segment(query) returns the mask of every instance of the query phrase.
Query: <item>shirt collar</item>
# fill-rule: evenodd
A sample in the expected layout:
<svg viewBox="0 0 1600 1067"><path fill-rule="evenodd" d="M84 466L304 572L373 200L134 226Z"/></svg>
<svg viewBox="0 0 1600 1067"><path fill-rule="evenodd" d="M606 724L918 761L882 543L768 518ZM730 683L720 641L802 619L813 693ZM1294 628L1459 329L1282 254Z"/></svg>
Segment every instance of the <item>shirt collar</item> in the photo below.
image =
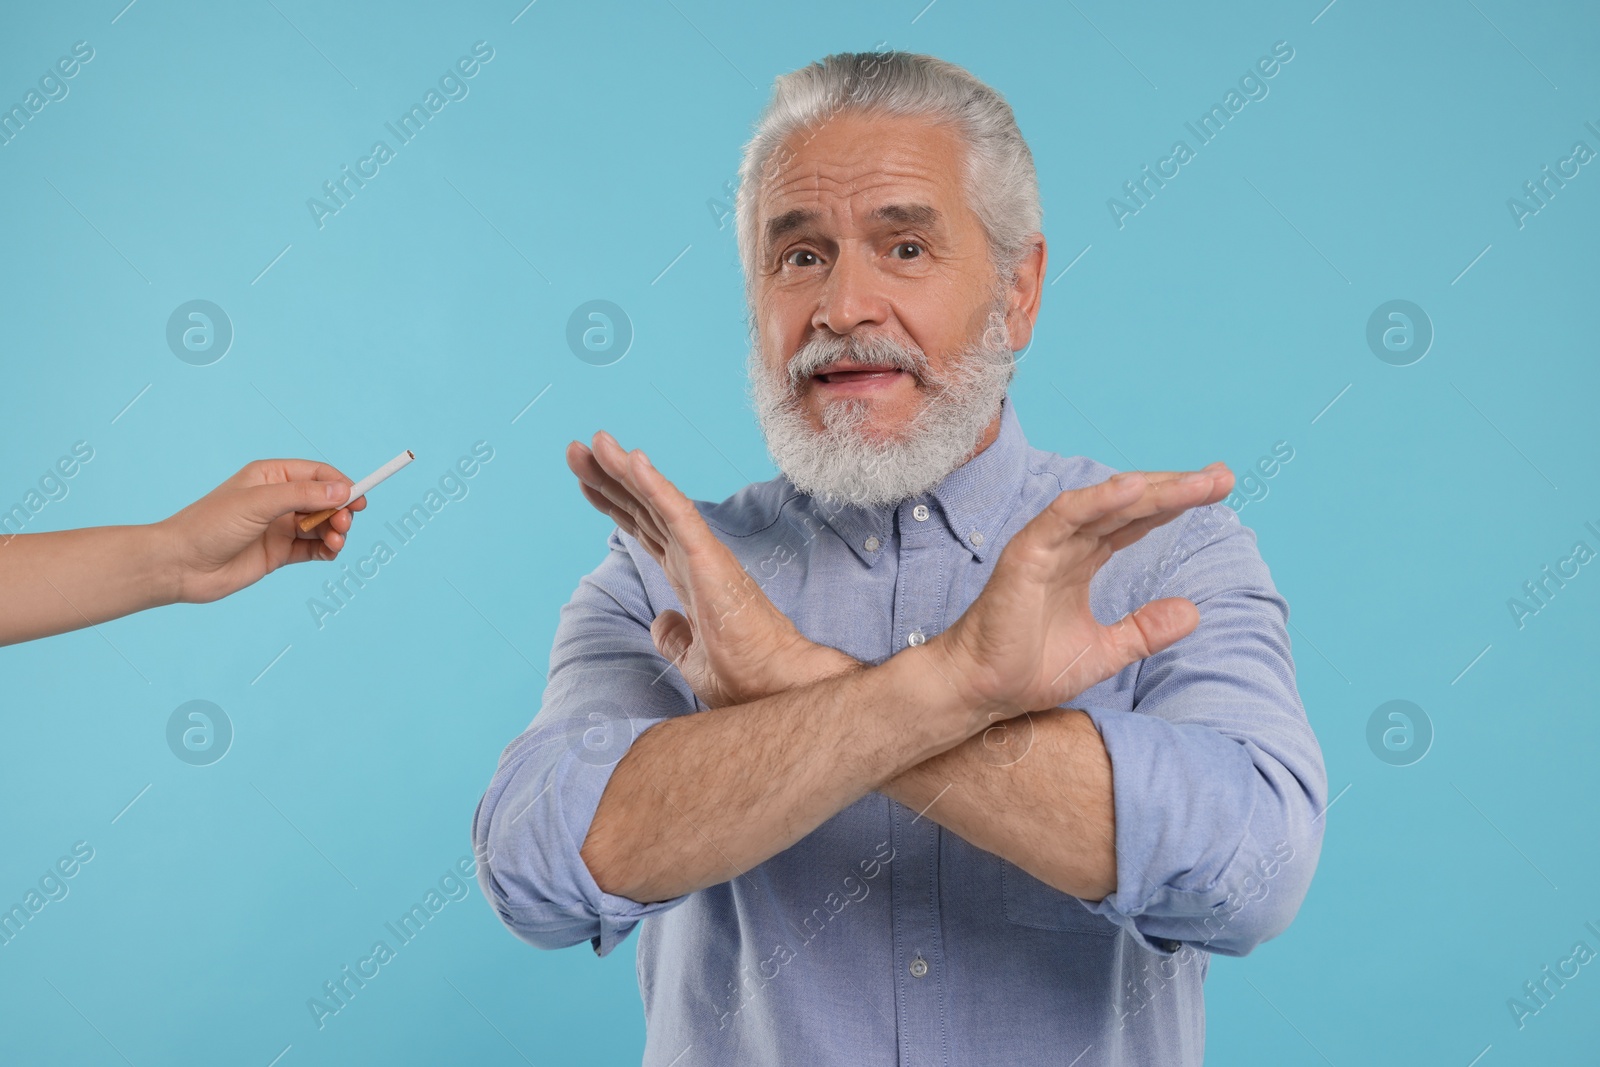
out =
<svg viewBox="0 0 1600 1067"><path fill-rule="evenodd" d="M893 506L865 507L809 498L812 511L822 521L828 524L865 564L872 567L882 555L894 530L896 513L900 511L902 528L914 521L913 510L920 504L930 508L929 522L936 516L943 521L952 536L981 562L998 549L997 541L1001 526L1009 516L1022 485L1029 447L1008 394L1002 398L999 433L989 446L941 480L934 488Z"/></svg>

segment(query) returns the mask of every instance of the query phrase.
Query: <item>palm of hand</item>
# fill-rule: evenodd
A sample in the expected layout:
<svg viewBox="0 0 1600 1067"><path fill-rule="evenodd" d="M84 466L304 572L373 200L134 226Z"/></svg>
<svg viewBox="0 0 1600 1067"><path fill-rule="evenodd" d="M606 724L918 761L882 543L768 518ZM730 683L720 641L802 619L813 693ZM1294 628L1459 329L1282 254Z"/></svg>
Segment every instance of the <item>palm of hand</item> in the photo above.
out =
<svg viewBox="0 0 1600 1067"><path fill-rule="evenodd" d="M1058 707L1127 666L1161 651L1195 629L1199 612L1189 600L1169 597L1146 604L1109 626L1098 623L1090 608L1089 583L1114 552L1192 507L1220 500L1233 482L1227 469L1209 469L1186 476L1170 472L1142 474L1062 493L1007 544L984 591L956 623L935 641L978 708L998 707L1004 715Z"/></svg>
<svg viewBox="0 0 1600 1067"><path fill-rule="evenodd" d="M695 693L711 708L743 703L786 687L773 676L773 668L782 661L781 653L803 639L729 550L712 535L700 540L706 545L691 554L676 537L669 541L663 568L685 611L663 613L652 626L652 635L663 653L675 662Z"/></svg>
<svg viewBox="0 0 1600 1067"><path fill-rule="evenodd" d="M711 708L747 702L810 680L803 665L815 653L828 652L806 640L707 525L694 504L652 466L640 451L625 452L609 435L596 433L592 450L576 442L568 447L568 462L586 499L642 544L660 564L684 611L665 611L652 622L651 635L659 651L677 666L694 693Z"/></svg>

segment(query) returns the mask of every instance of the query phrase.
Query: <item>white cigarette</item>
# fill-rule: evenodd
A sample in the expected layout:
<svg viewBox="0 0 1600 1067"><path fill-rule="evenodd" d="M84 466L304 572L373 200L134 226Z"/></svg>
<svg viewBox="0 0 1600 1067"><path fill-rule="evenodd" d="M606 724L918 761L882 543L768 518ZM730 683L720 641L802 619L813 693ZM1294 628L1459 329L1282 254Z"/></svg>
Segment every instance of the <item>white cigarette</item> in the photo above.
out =
<svg viewBox="0 0 1600 1067"><path fill-rule="evenodd" d="M343 507L347 507L396 472L414 460L414 455L410 450L406 450L354 485ZM335 514L341 508L329 508L306 516L299 521L299 529L303 532L308 532Z"/></svg>
<svg viewBox="0 0 1600 1067"><path fill-rule="evenodd" d="M401 469L413 461L414 455L410 450L406 450L354 485L344 506L349 505Z"/></svg>

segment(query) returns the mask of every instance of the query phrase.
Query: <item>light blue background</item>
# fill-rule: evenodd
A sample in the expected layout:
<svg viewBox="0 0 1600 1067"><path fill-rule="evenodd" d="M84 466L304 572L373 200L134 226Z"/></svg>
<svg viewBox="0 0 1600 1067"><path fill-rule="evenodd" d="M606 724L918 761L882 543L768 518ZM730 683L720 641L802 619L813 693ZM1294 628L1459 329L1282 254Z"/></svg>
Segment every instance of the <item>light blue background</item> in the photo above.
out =
<svg viewBox="0 0 1600 1067"><path fill-rule="evenodd" d="M0 904L10 906L79 839L96 855L0 954L0 1061L90 1064L631 1063L644 1040L630 944L601 961L587 947L542 954L505 933L473 885L319 1032L305 1004L468 851L468 821L501 749L535 714L558 608L601 557L611 524L584 504L562 460L563 445L602 426L641 447L693 497L719 499L773 472L743 398L745 331L733 229L717 208L773 76L835 51L889 47L934 53L966 66L1010 99L1039 164L1053 279L1012 395L1033 444L1126 467L1247 466L1285 440L1296 455L1242 511L1291 606L1301 694L1323 745L1335 800L1318 876L1294 927L1244 960L1217 959L1208 983L1210 1061L1227 1064L1539 1064L1592 1058L1600 1030L1600 966L1586 968L1519 1032L1505 1003L1600 923L1595 705L1598 575L1588 566L1519 631L1505 603L1600 521L1594 458L1600 164L1589 165L1519 230L1505 202L1600 124L1600 17L1592 5L1476 0L1189 4L811 3L765 8L703 0L438 4L8 4L0 20L0 104L14 103L79 39L96 55L0 154L4 399L0 407L0 505L8 507L80 439L96 454L28 530L158 520L259 456L324 456L356 477L407 447L418 461L374 494L346 553L365 550L477 440L492 444L494 461L321 630L308 609L329 568L293 568L217 605L173 607L0 652ZM1105 205L1281 39L1296 52L1269 87L1121 230ZM495 58L320 231L305 204L480 39ZM1406 768L1380 763L1365 741L1372 710L1399 697L1421 705L1437 733L1427 757ZM237 733L223 761L192 768L166 748L167 716L192 698L223 706ZM1368 314L1396 297L1422 305L1437 333L1426 359L1395 368L1366 347ZM568 314L596 297L624 307L637 334L624 360L596 368L567 349ZM220 363L191 367L166 347L167 316L192 298L222 305L237 334Z"/></svg>

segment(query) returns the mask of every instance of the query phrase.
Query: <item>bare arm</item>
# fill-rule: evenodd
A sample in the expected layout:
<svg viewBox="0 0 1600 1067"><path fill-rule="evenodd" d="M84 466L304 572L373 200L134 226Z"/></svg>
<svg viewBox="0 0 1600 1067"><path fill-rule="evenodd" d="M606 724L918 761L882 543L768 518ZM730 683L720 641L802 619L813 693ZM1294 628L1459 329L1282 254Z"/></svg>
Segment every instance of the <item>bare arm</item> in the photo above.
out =
<svg viewBox="0 0 1600 1067"><path fill-rule="evenodd" d="M755 700L671 719L642 733L617 765L607 785L580 853L597 884L607 892L645 903L667 899L731 879L795 843L827 819L888 780L988 727L988 716L946 680L938 651L927 646L907 649L877 667L853 666L836 676Z"/></svg>
<svg viewBox="0 0 1600 1067"><path fill-rule="evenodd" d="M352 512L365 507L365 497L338 512L311 534L301 533L295 525L296 512L314 512L345 500L351 481L329 465L300 460L270 460L251 463L205 497L162 522L137 526L114 526L2 537L0 546L0 646L72 630L168 603L214 601L250 584L283 564L335 557L351 527Z"/></svg>
<svg viewBox="0 0 1600 1067"><path fill-rule="evenodd" d="M875 787L877 791L936 822L972 844L1010 862L1057 889L1088 900L1099 900L1116 888L1115 820L1112 766L1105 745L1088 714L1063 707L990 724L961 743L909 767ZM819 669L840 677L865 665L831 648Z"/></svg>
<svg viewBox="0 0 1600 1067"><path fill-rule="evenodd" d="M1101 736L1087 714L1075 709L1054 709L1001 723L899 774L879 791L944 826L972 844L1005 859L1057 889L1088 900L1100 900L1117 886L1112 766Z"/></svg>
<svg viewBox="0 0 1600 1067"><path fill-rule="evenodd" d="M176 601L177 574L169 561L157 526L104 527L37 534L19 534L0 543L0 585L7 607L0 615L0 646L72 630Z"/></svg>

